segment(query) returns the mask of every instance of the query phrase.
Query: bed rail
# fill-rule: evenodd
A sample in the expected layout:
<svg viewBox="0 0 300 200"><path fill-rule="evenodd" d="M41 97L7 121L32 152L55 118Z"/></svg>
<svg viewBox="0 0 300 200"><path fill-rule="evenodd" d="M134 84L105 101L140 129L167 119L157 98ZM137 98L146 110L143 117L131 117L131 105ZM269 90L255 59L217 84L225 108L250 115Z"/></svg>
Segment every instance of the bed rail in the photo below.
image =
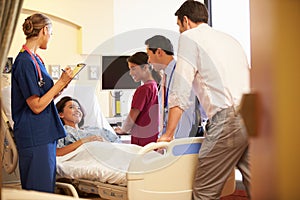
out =
<svg viewBox="0 0 300 200"><path fill-rule="evenodd" d="M128 199L133 200L137 200L141 199L146 200L158 200L173 199L182 200L191 199L192 195L192 186L197 163L199 150L203 141L204 137L192 137L188 138L176 139L170 142L150 143L140 150L139 155L130 162L129 168L127 175ZM233 172L226 183L221 196L225 196L232 193L235 189L234 168ZM161 148L165 148L166 152L164 155L150 159L145 159L147 152Z"/></svg>

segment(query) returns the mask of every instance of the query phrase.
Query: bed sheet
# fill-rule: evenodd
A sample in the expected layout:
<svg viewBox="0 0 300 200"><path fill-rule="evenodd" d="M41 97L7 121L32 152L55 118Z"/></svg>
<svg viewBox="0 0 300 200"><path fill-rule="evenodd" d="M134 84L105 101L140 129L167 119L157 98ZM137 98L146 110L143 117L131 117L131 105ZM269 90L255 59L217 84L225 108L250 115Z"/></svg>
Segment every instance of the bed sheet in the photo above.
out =
<svg viewBox="0 0 300 200"><path fill-rule="evenodd" d="M130 162L138 153L142 147L135 145L129 144L102 142L95 141L93 142L85 143L78 148L74 151L64 156L57 157L57 175L60 177L75 179L84 179L94 181L98 181L104 183L115 184L123 186L127 185L126 173ZM157 158L163 155L153 151L145 155L145 159L150 159Z"/></svg>

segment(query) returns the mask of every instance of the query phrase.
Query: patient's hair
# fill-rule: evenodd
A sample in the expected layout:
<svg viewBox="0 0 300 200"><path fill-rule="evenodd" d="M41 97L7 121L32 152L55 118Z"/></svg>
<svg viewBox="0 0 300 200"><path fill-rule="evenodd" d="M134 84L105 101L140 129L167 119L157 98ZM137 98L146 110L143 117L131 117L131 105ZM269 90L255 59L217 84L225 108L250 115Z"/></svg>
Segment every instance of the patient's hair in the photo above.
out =
<svg viewBox="0 0 300 200"><path fill-rule="evenodd" d="M197 23L201 22L208 23L208 18L209 18L207 9L205 5L199 1L187 0L181 6L175 13L175 17L176 15L182 24L183 22L184 16L188 17L192 22Z"/></svg>
<svg viewBox="0 0 300 200"><path fill-rule="evenodd" d="M142 68L146 65L148 65L151 72L151 74L154 80L159 84L161 80L161 75L157 72L154 69L153 71L153 66L149 63L148 62L148 57L147 53L143 52L137 52L131 56L127 58L127 62L130 62L138 65Z"/></svg>
<svg viewBox="0 0 300 200"><path fill-rule="evenodd" d="M40 13L36 13L26 18L23 24L23 31L26 36L26 39L32 38L33 37L38 36L39 33L41 29L48 25L52 27L52 23L50 19L46 16Z"/></svg>
<svg viewBox="0 0 300 200"><path fill-rule="evenodd" d="M84 122L85 112L83 108L77 99L72 98L68 96L66 96L62 98L56 103L56 106L58 113L62 113L63 112L67 102L70 101L75 101L79 106L82 113L82 118L80 122L78 123L78 127L82 127L84 124ZM63 124L65 124L62 118L61 120Z"/></svg>

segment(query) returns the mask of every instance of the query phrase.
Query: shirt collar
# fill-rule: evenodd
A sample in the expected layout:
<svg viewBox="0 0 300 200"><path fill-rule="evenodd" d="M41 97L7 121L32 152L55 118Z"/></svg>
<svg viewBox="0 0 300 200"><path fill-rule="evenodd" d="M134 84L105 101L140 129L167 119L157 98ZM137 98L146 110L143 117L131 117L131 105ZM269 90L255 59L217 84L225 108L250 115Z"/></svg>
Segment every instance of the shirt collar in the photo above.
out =
<svg viewBox="0 0 300 200"><path fill-rule="evenodd" d="M174 66L175 66L176 62L176 61L174 58L171 62L170 61L168 65L165 69L165 74L167 74L167 76L171 76L170 75L172 71Z"/></svg>

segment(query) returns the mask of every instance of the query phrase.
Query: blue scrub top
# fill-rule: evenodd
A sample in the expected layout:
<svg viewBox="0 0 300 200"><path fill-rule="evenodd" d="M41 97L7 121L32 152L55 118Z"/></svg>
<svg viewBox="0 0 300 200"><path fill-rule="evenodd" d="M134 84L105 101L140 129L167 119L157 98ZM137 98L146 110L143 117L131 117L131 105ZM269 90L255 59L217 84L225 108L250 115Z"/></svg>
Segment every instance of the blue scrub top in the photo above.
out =
<svg viewBox="0 0 300 200"><path fill-rule="evenodd" d="M45 84L40 88L38 84L39 78L34 62L28 52L22 50L18 55L12 67L12 103L11 101L12 109L12 116L14 123L14 135L19 149L36 146L50 143L66 136L66 132L60 119L57 110L53 101L39 114L33 113L27 104L26 99L33 95L42 96L54 85L53 81L46 70L45 66L37 56L34 56L40 67Z"/></svg>

